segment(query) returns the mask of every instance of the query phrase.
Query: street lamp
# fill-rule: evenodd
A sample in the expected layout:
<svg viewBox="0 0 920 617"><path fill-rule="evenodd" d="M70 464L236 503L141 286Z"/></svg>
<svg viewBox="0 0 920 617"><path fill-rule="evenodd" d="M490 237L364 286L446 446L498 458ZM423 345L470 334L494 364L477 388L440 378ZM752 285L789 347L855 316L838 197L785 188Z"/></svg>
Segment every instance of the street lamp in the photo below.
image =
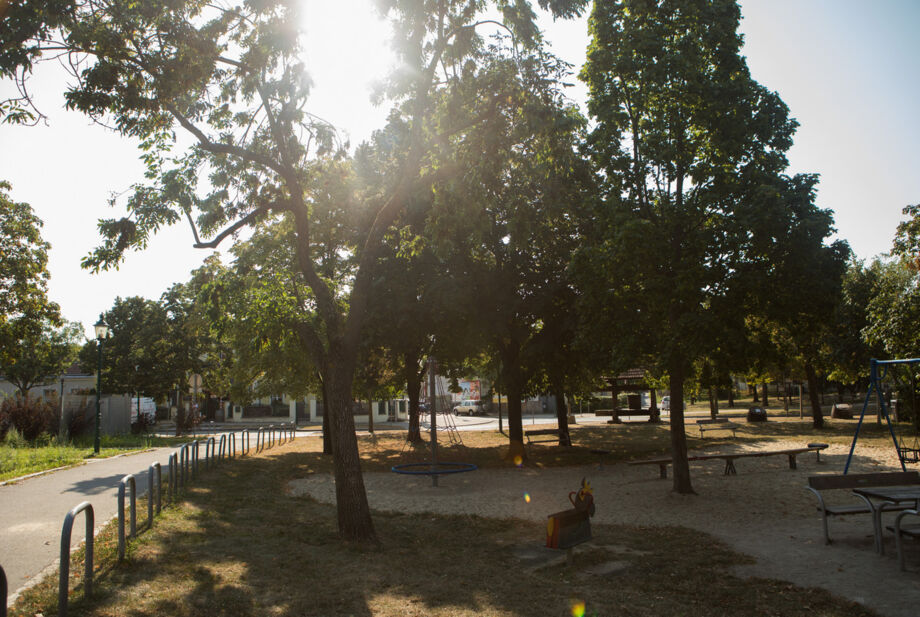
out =
<svg viewBox="0 0 920 617"><path fill-rule="evenodd" d="M96 399L95 429L94 436L94 452L97 456L100 452L101 436L100 438L101 420L101 381L103 340L110 337L111 332L100 316L99 321L94 326L95 334L97 339L98 357Z"/></svg>

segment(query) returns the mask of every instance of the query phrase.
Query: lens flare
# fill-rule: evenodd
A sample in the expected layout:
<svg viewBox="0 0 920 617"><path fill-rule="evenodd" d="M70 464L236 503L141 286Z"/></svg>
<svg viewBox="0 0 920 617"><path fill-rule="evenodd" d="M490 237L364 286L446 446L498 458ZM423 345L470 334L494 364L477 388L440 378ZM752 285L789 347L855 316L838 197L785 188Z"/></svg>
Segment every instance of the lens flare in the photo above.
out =
<svg viewBox="0 0 920 617"><path fill-rule="evenodd" d="M530 503L531 499L531 497L529 493L525 492L524 495L524 499L526 503Z"/></svg>
<svg viewBox="0 0 920 617"><path fill-rule="evenodd" d="M514 458L514 464L519 467L522 465L523 461L522 457L520 455L516 455Z"/></svg>
<svg viewBox="0 0 920 617"><path fill-rule="evenodd" d="M572 600L571 611L573 617L584 617L586 609L585 601L580 600Z"/></svg>

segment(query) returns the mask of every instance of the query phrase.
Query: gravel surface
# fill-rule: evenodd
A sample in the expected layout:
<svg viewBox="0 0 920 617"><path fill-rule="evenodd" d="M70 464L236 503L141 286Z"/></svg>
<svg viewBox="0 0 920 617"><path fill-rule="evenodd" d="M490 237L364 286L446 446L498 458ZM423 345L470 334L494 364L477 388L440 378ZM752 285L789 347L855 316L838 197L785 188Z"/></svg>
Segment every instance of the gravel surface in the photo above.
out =
<svg viewBox="0 0 920 617"><path fill-rule="evenodd" d="M691 462L691 476L696 495L674 494L671 480L659 480L657 465L631 466L623 464L572 468L484 470L441 477L436 489L428 477L380 473L365 473L365 483L371 507L382 511L451 513L545 521L548 514L569 508L568 493L578 489L582 476L587 478L593 489L597 509L595 523L642 525L679 525L710 534L756 559L756 564L736 568L735 575L786 580L805 587L818 586L892 617L916 617L920 611L920 547L908 542L908 572L898 570L893 537L886 537L886 554L880 557L874 553L870 516L864 515L834 518L829 523L833 545L824 545L815 497L804 489L809 475L842 473L849 447L833 444L816 459L813 453L797 456L798 468L790 471L785 455L736 460L737 476L723 476L723 460ZM850 468L851 473L900 470L893 446L885 449L859 445ZM318 474L291 482L292 494L306 494L325 503L334 503L334 481L331 475ZM803 442L775 442L738 447L743 450L778 450L805 446ZM849 501L855 498L840 490L836 500Z"/></svg>

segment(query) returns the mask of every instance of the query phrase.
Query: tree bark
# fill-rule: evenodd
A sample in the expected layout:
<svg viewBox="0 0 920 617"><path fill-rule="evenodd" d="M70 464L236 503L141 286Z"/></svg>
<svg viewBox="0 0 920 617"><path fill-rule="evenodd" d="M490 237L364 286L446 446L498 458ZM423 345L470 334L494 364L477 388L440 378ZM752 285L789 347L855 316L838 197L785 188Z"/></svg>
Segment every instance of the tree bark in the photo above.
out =
<svg viewBox="0 0 920 617"><path fill-rule="evenodd" d="M729 384L728 391L728 403L727 401L728 408L735 408L734 392L732 383Z"/></svg>
<svg viewBox="0 0 920 617"><path fill-rule="evenodd" d="M823 417L820 400L818 393L818 382L816 372L813 365L810 361L806 361L804 365L808 385L809 395L811 403L814 428L824 428Z"/></svg>
<svg viewBox="0 0 920 617"><path fill-rule="evenodd" d="M323 405L322 431L323 435L323 455L333 455L333 448L329 419L330 415L330 401L327 390L325 379L321 378L321 386Z"/></svg>
<svg viewBox="0 0 920 617"><path fill-rule="evenodd" d="M376 535L371 517L362 474L354 420L351 408L354 364L342 358L330 357L326 379L329 399L328 417L334 445L333 457L339 534L346 540L360 542L376 542Z"/></svg>
<svg viewBox="0 0 920 617"><path fill-rule="evenodd" d="M708 388L711 418L716 418L719 412L718 401L718 387L711 385Z"/></svg>
<svg viewBox="0 0 920 617"><path fill-rule="evenodd" d="M763 404L764 409L769 405L768 391L768 387L766 382L762 382L762 390L763 394L762 396Z"/></svg>
<svg viewBox="0 0 920 617"><path fill-rule="evenodd" d="M409 397L409 424L407 437L407 441L414 443L422 443L423 441L420 430L420 396L421 384L425 369L419 371L418 367L419 361L415 358L411 359L407 356L405 359L406 368L408 399Z"/></svg>
<svg viewBox="0 0 920 617"><path fill-rule="evenodd" d="M684 415L683 390L685 377L682 358L678 357L671 360L669 369L670 379L670 427L673 475L673 491L682 494L695 494L691 482L688 462Z"/></svg>
<svg viewBox="0 0 920 617"><path fill-rule="evenodd" d="M752 402L755 403L759 402L757 387L756 383L755 382L752 386L749 382L748 387L753 393L753 398Z"/></svg>
<svg viewBox="0 0 920 617"><path fill-rule="evenodd" d="M502 346L502 361L503 379L508 399L508 413L509 459L514 461L527 459L523 441L522 412L523 378L520 365L520 347L514 341Z"/></svg>
<svg viewBox="0 0 920 617"><path fill-rule="evenodd" d="M568 412L565 395L564 391L560 388L556 388L554 394L556 406L557 422L560 437L558 445L567 447L572 445L569 432L568 417Z"/></svg>

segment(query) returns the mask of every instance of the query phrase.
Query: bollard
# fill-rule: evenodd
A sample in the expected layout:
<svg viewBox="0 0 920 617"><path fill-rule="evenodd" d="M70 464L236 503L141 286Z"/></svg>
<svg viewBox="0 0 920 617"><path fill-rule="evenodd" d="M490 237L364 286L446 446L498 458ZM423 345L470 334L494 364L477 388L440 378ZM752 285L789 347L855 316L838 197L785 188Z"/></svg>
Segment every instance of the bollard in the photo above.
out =
<svg viewBox="0 0 920 617"><path fill-rule="evenodd" d="M189 462L189 449L188 444L183 444L180 449L180 455L179 459L180 469L181 470L179 486L183 488L187 485L187 477Z"/></svg>
<svg viewBox="0 0 920 617"><path fill-rule="evenodd" d="M240 445L241 455L248 455L250 448L250 442L251 434L249 429L245 429L245 430L241 432L241 443Z"/></svg>
<svg viewBox="0 0 920 617"><path fill-rule="evenodd" d="M197 478L198 473L199 461L199 443L197 440L193 442L193 456L192 471L191 475L193 479Z"/></svg>
<svg viewBox="0 0 920 617"><path fill-rule="evenodd" d="M168 467L168 488L170 501L175 499L175 498L178 487L178 454L176 452L169 454Z"/></svg>
<svg viewBox="0 0 920 617"><path fill-rule="evenodd" d="M156 513L159 514L161 510L162 482L161 466L159 462L155 462L148 467L148 489L147 493L148 527L152 529L154 517L154 490L156 487ZM158 481L154 482L154 471L156 472L157 480Z"/></svg>
<svg viewBox="0 0 920 617"><path fill-rule="evenodd" d="M59 617L66 617L68 606L68 592L70 557L70 546L73 523L76 517L81 511L85 511L86 529L86 556L84 564L84 596L89 598L92 594L93 573L94 521L94 513L92 505L88 502L84 501L73 509L66 515L62 531L60 557L59 602L58 613Z"/></svg>
<svg viewBox="0 0 920 617"><path fill-rule="evenodd" d="M210 469L212 466L212 460L215 455L216 446L216 442L214 437L209 437L205 442L205 455L206 469Z"/></svg>
<svg viewBox="0 0 920 617"><path fill-rule="evenodd" d="M230 458L236 458L236 433L229 433L229 440L230 444L228 449Z"/></svg>
<svg viewBox="0 0 920 617"><path fill-rule="evenodd" d="M124 560L126 542L124 512L126 487L129 483L131 488L130 499L130 518L131 530L130 537L136 537L136 487L135 476L132 474L128 474L119 482L118 501L118 561Z"/></svg>
<svg viewBox="0 0 920 617"><path fill-rule="evenodd" d="M220 460L225 456L225 452L227 448L227 434L221 434L219 442L218 451L218 460Z"/></svg>

